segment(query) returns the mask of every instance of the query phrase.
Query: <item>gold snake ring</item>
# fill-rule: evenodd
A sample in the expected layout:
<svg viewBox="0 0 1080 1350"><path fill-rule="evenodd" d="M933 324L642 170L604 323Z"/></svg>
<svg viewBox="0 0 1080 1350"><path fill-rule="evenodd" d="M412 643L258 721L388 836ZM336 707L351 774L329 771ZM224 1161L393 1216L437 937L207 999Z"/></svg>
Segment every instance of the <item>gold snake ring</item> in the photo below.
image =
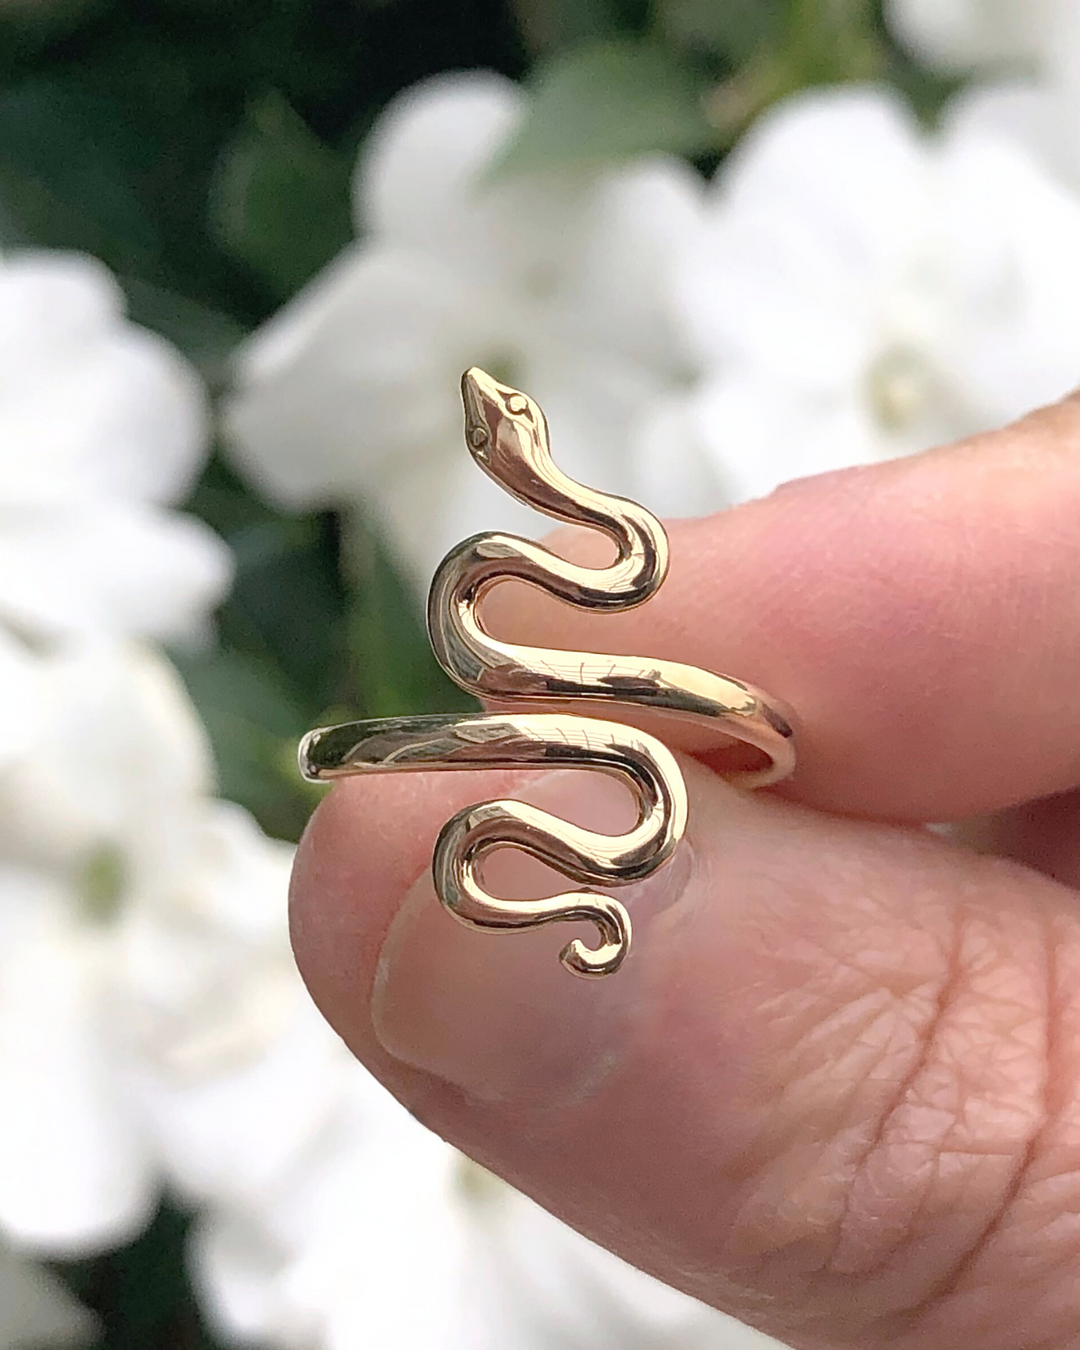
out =
<svg viewBox="0 0 1080 1350"><path fill-rule="evenodd" d="M647 707L713 727L718 744L739 740L765 753L768 766L729 776L746 787L776 782L792 773L796 757L790 720L779 704L749 684L677 662L520 646L488 635L477 613L484 594L495 584L510 579L525 581L570 604L591 611L624 611L653 597L668 572L668 543L660 522L636 503L584 487L563 474L551 460L546 418L533 400L474 367L461 378L467 445L480 468L517 499L556 519L599 530L614 542L618 557L604 568L571 564L538 543L494 531L469 538L449 553L432 579L427 618L430 641L440 665L459 686L498 707L600 704L602 709ZM669 861L686 828L687 802L683 777L673 754L654 736L621 723L577 712L504 711L370 720L314 730L300 742L300 771L312 782L371 772L575 766L615 774L628 784L639 806L638 824L624 836L601 835L514 799L487 802L460 810L444 825L433 851L435 892L451 914L470 927L507 932L557 921L590 921L600 933L598 947L571 940L560 959L573 973L592 978L616 972L631 948L631 921L624 904L592 888L641 881ZM506 900L490 895L481 881L485 856L504 847L520 848L586 888L538 900Z"/></svg>

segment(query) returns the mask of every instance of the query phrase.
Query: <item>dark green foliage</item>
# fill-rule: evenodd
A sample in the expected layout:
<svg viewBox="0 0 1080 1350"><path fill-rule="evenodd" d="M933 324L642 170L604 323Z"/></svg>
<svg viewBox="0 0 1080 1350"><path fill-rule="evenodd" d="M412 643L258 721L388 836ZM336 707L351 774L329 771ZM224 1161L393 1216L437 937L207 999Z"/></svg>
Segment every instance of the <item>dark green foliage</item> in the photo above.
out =
<svg viewBox="0 0 1080 1350"><path fill-rule="evenodd" d="M426 636L419 606L398 575L375 534L369 530L354 540L350 551L357 595L348 620L348 641L352 682L366 713L375 716L391 716L430 711L462 709L475 706L475 701L451 684L434 661Z"/></svg>
<svg viewBox="0 0 1080 1350"><path fill-rule="evenodd" d="M353 156L332 150L311 131L278 92L270 92L249 103L242 126L223 150L210 188L209 221L212 237L226 255L246 266L270 294L285 300L333 258L353 235L348 200Z"/></svg>
<svg viewBox="0 0 1080 1350"><path fill-rule="evenodd" d="M266 109L278 108L279 164L305 143L309 158L348 156L380 107L401 87L444 68L492 66L519 74L525 57L512 17L498 0L388 0L380 4L346 0L86 0L81 12L50 37L6 7L0 20L0 194L9 231L27 240L90 249L117 270L250 322L270 312L281 301L281 280L251 276L251 260L206 226L212 188L257 124L264 157L273 160L273 116ZM280 223L282 204L262 192L249 205ZM237 226L246 237L263 238L274 225L257 219ZM298 254L310 245L297 238Z"/></svg>
<svg viewBox="0 0 1080 1350"><path fill-rule="evenodd" d="M103 1331L102 1350L216 1350L216 1344L201 1320L182 1258L190 1223L189 1216L171 1205L163 1204L149 1228L133 1243L105 1257L58 1264L54 1268L78 1297L96 1313Z"/></svg>
<svg viewBox="0 0 1080 1350"><path fill-rule="evenodd" d="M529 114L495 170L507 175L570 165L593 165L657 151L696 156L715 146L716 134L706 115L704 81L671 50L650 38L621 37L586 41L559 52L539 65L531 80L533 99Z"/></svg>
<svg viewBox="0 0 1080 1350"><path fill-rule="evenodd" d="M783 0L728 0L725 4L712 0L661 0L659 15L662 31L674 43L721 59L730 66L736 67L752 57L765 46L775 45L781 40L786 6Z"/></svg>

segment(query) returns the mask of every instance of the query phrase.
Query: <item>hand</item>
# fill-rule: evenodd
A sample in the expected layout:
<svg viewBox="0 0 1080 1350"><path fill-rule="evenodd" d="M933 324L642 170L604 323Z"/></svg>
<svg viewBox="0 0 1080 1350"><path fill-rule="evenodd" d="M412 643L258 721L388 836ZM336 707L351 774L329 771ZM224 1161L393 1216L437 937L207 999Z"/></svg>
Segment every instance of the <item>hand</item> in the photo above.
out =
<svg viewBox="0 0 1080 1350"><path fill-rule="evenodd" d="M297 857L293 902L294 947L315 1000L355 1053L427 1124L587 1234L653 1274L801 1348L1039 1350L1080 1345L1080 895L1080 715L1080 399L1069 400L1006 430L920 457L806 480L729 513L672 527L672 573L655 602L626 616L580 615L518 586L492 595L493 630L544 645L659 655L740 676L790 702L798 717L799 773L781 792L744 795L688 754L691 824L680 858L630 895L636 950L620 975L599 983L576 981L555 959L567 930L493 936L461 929L436 903L426 871L434 834L453 809L493 795L517 795L594 828L622 831L634 815L620 786L584 772L386 777L342 783L317 811ZM545 893L532 863L501 853L498 893ZM923 826L979 817L960 842Z"/></svg>

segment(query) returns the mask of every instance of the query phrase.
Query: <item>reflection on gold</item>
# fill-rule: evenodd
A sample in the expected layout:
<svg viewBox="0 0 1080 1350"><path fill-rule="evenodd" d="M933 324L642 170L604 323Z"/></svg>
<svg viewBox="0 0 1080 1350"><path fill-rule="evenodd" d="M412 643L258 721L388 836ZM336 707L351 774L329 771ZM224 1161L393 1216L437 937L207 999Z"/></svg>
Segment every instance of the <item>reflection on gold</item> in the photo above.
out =
<svg viewBox="0 0 1080 1350"><path fill-rule="evenodd" d="M669 544L660 522L637 504L584 487L563 474L551 460L545 415L528 396L473 368L462 379L466 442L479 467L516 498L558 520L597 529L614 541L617 557L608 567L587 568L563 560L540 544L495 531L473 537L454 548L436 571L428 601L428 631L435 655L452 680L479 697L511 712L385 719L314 730L300 744L301 772L314 781L372 772L575 766L611 773L626 782L636 798L640 817L631 832L617 836L598 834L519 801L503 800L469 806L446 823L434 848L433 872L436 891L449 912L469 926L500 932L558 921L589 921L600 934L595 948L575 938L562 950L561 960L573 973L591 978L616 972L631 948L631 922L625 906L595 887L616 887L640 881L669 861L685 830L688 804L682 774L672 754L656 737L608 718L612 709L648 708L715 728L718 743L741 741L767 756L768 766L731 775L732 780L751 788L778 781L793 771L795 758L791 723L780 705L749 684L676 662L516 645L489 636L479 617L480 602L490 587L509 578L529 582L571 605L594 612L619 612L649 601L666 578ZM533 855L585 888L540 900L502 900L486 892L480 878L484 856L499 847L514 847Z"/></svg>

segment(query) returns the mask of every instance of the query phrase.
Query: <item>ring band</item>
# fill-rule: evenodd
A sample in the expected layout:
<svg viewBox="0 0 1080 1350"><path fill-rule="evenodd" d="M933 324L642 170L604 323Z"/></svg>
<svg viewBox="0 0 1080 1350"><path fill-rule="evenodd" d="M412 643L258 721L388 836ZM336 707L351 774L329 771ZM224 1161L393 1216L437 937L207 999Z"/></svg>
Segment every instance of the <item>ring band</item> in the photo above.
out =
<svg viewBox="0 0 1080 1350"><path fill-rule="evenodd" d="M546 419L533 400L474 367L462 379L467 444L477 464L514 497L556 519L602 531L616 544L616 561L599 569L572 564L536 542L496 532L473 536L448 553L432 580L427 613L428 633L437 661L459 686L506 712L370 720L310 731L300 745L300 771L312 782L371 772L479 769L510 765L540 768L572 765L615 774L631 786L640 815L633 830L621 836L598 835L513 799L483 803L458 812L443 828L432 854L435 890L448 912L471 927L502 932L554 922L588 920L601 938L594 949L575 939L562 950L561 961L575 974L594 978L616 972L631 948L631 922L625 906L591 886L617 887L641 880L669 861L686 828L686 789L675 757L655 736L606 717L610 709L648 708L714 729L718 744L739 740L764 753L769 765L728 775L743 787L759 787L786 778L796 765L793 732L787 709L751 685L677 662L516 645L491 637L477 614L485 593L510 578L528 583L575 607L595 612L622 612L653 597L668 574L668 539L658 519L633 502L583 487L562 473L551 460ZM484 857L499 846L521 848L587 888L538 901L502 900L486 891L480 878ZM599 703L598 717L581 707Z"/></svg>

